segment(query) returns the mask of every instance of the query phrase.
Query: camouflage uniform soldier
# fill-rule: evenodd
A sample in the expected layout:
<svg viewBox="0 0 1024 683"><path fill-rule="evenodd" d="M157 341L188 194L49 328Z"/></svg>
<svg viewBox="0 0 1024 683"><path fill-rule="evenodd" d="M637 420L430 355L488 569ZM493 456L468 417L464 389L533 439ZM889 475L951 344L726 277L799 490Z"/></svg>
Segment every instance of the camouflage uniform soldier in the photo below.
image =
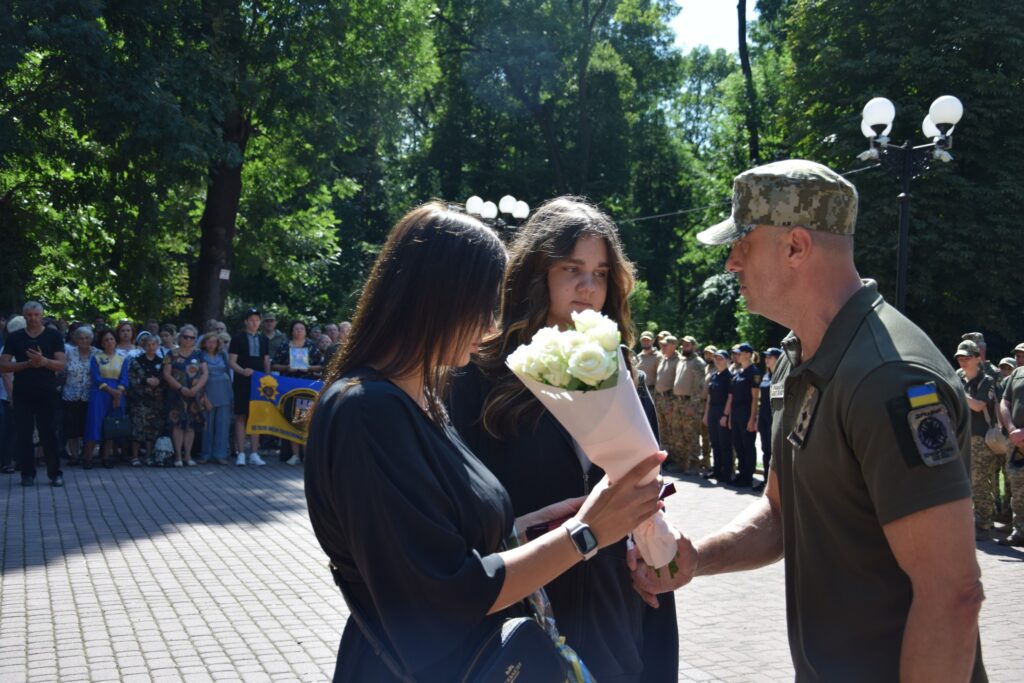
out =
<svg viewBox="0 0 1024 683"><path fill-rule="evenodd" d="M995 422L995 395L994 380L984 372L979 348L975 342L966 339L958 346L955 357L960 367L957 373L963 383L970 413L971 430L970 468L975 519L976 537L980 540L990 540L996 510L994 493L997 489L1001 465L1006 459L987 448L984 437L989 425Z"/></svg>
<svg viewBox="0 0 1024 683"><path fill-rule="evenodd" d="M997 381L1000 377L999 369L991 362L987 358L987 345L983 333L979 332L970 332L962 335L962 340L974 342L979 348L981 356L981 367L983 372Z"/></svg>
<svg viewBox="0 0 1024 683"><path fill-rule="evenodd" d="M1019 492L1024 491L1024 368L1019 363L1017 369L1007 377L1000 406L1000 418L1010 440L1010 452L1007 457L1007 484ZM1024 547L1024 495L1013 496L1011 503L1012 515L1012 530L1008 538L1001 540L1000 544Z"/></svg>
<svg viewBox="0 0 1024 683"><path fill-rule="evenodd" d="M660 356L659 352L654 347L654 334L648 331L644 331L640 336L641 351L637 355L638 369L645 373L645 382L649 390L653 393L655 389L656 374Z"/></svg>
<svg viewBox="0 0 1024 683"><path fill-rule="evenodd" d="M669 334L662 341L660 358L656 374L654 398L658 415L662 446L669 453L668 462L675 464L680 451L678 440L678 415L672 393L679 357L676 352L677 338Z"/></svg>
<svg viewBox="0 0 1024 683"><path fill-rule="evenodd" d="M1012 488L1006 470L1006 463L1005 458L1000 458L1001 464L999 469L992 481L992 494L998 514L999 521L1009 524L1010 518L1011 496ZM962 340L975 342L980 352L981 362L981 369L984 374L991 377L994 385L998 389L1002 376L997 367L987 360L987 345L983 333L979 332L969 332L962 335ZM999 483L999 475L1002 474L1005 485L1005 495L1001 499Z"/></svg>
<svg viewBox="0 0 1024 683"><path fill-rule="evenodd" d="M706 386L705 378L706 364L698 354L696 348L696 340L691 336L685 336L682 341L681 350L681 357L677 365L676 378L672 389L678 414L678 441L680 449L676 459L687 474L699 474L700 458L700 429Z"/></svg>

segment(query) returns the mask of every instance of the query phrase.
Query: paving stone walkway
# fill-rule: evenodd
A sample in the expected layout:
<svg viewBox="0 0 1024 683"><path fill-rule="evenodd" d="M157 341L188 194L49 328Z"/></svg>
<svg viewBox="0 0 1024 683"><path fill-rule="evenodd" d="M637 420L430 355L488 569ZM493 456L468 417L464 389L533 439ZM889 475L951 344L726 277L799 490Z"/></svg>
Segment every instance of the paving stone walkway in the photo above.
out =
<svg viewBox="0 0 1024 683"><path fill-rule="evenodd" d="M329 576L306 515L300 470L276 463L266 467L205 466L181 469L65 469L66 488L49 488L43 471L35 488L21 489L16 475L0 477L0 681L321 681L329 679L347 611ZM680 617L681 681L792 681L785 631L782 568L780 564L753 572L700 579L675 594ZM991 681L1007 683L1024 680L1024 657L1019 642L1024 630L1024 553L987 543L978 548L988 597L982 612L982 640ZM682 478L668 508L673 520L695 537L716 529L751 501L751 495Z"/></svg>

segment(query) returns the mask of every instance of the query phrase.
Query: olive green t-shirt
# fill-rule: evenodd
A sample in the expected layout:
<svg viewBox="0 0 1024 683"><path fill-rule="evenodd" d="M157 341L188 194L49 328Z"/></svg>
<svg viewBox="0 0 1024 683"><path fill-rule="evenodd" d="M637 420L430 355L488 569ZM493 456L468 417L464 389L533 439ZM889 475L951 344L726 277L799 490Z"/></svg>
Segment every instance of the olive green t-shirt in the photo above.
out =
<svg viewBox="0 0 1024 683"><path fill-rule="evenodd" d="M799 341L788 336L770 388L773 417L773 468L778 479L782 513L789 640L797 681L898 681L902 636L912 597L911 581L898 565L883 532L884 525L921 510L971 496L964 460L970 456L969 419L961 383L932 341L915 325L883 301L874 283L867 280L831 323L815 356L800 364ZM979 648L974 681L986 681Z"/></svg>
<svg viewBox="0 0 1024 683"><path fill-rule="evenodd" d="M1002 399L1009 403L1011 419L1015 427L1019 428L1024 427L1024 366L1016 368L1005 380L1004 385Z"/></svg>

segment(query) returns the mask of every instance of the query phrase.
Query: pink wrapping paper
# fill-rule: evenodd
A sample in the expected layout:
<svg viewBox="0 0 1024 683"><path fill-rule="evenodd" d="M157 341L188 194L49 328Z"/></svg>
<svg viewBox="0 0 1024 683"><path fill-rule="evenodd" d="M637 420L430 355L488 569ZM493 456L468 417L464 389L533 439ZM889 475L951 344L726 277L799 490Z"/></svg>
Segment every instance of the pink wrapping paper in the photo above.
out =
<svg viewBox="0 0 1024 683"><path fill-rule="evenodd" d="M603 469L612 482L619 480L644 458L660 450L640 401L629 370L620 352L617 356L619 366L616 386L607 389L587 391L571 391L551 386L516 373L518 378L567 430L591 461ZM634 530L634 539L644 561L650 566L657 568L665 566L675 557L677 532L660 511ZM658 475L659 467L654 467L641 483L648 483Z"/></svg>

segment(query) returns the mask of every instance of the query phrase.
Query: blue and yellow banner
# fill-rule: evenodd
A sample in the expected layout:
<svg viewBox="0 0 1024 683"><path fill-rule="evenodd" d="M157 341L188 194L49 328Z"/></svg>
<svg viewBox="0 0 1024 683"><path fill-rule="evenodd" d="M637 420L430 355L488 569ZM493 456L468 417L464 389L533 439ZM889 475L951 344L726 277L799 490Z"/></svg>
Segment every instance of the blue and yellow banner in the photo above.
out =
<svg viewBox="0 0 1024 683"><path fill-rule="evenodd" d="M324 382L255 372L251 377L249 415L246 432L250 434L269 435L306 445L308 421L300 420L311 407Z"/></svg>

